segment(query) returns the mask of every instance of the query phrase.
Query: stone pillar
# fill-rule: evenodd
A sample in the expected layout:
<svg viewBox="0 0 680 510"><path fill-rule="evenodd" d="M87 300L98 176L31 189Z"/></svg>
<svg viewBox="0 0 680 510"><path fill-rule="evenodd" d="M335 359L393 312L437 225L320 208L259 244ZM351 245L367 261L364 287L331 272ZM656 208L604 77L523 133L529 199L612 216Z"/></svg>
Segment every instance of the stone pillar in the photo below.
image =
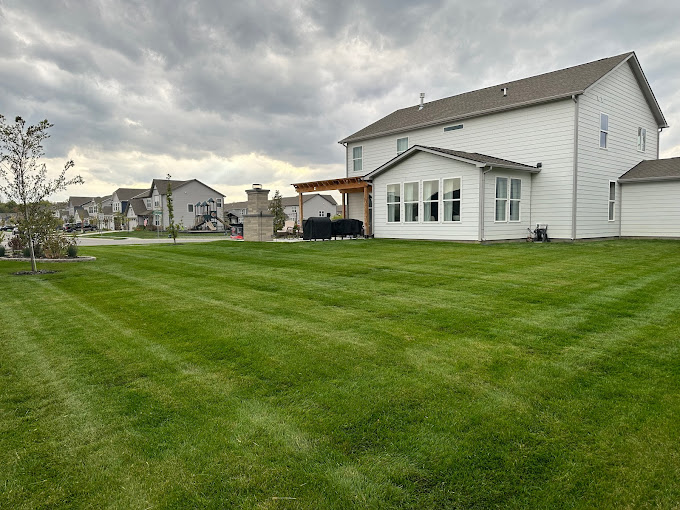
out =
<svg viewBox="0 0 680 510"><path fill-rule="evenodd" d="M273 237L273 229L274 217L269 211L269 190L263 189L260 184L253 184L252 189L246 190L248 196L247 207L247 213L243 219L244 241L271 241Z"/></svg>

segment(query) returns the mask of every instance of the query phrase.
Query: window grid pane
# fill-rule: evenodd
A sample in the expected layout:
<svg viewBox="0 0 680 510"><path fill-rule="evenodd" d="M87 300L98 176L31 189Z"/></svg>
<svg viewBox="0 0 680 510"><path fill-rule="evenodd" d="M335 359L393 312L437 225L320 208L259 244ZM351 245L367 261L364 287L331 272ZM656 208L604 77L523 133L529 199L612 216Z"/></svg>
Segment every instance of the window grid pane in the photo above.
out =
<svg viewBox="0 0 680 510"><path fill-rule="evenodd" d="M507 205L506 204L507 200L501 199L496 199L495 217L495 221L506 221L506 209Z"/></svg>
<svg viewBox="0 0 680 510"><path fill-rule="evenodd" d="M496 177L496 199L503 199L507 198L507 190L508 182L507 184L507 178Z"/></svg>

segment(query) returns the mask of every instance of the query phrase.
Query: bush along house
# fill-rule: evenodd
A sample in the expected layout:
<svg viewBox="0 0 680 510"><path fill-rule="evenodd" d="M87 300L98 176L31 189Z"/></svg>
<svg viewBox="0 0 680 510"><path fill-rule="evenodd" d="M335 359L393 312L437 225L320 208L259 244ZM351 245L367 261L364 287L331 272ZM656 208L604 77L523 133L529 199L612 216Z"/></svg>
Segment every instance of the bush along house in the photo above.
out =
<svg viewBox="0 0 680 510"><path fill-rule="evenodd" d="M567 240L624 236L680 237L680 158L659 159L659 134L668 126L635 54L631 52L430 102L421 93L420 104L398 110L339 141L346 149L346 176L337 179L294 184L302 202L303 193L335 189L342 193L343 215L367 222L367 231L376 237L476 241L526 239L527 228L548 225L550 237Z"/></svg>

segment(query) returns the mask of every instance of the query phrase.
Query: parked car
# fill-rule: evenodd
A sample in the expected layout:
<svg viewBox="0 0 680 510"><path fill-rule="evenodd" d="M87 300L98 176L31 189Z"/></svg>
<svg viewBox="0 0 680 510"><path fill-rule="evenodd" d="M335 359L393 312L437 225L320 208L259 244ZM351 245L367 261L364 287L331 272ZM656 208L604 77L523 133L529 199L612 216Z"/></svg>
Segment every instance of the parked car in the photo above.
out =
<svg viewBox="0 0 680 510"><path fill-rule="evenodd" d="M96 226L94 225L84 225L82 229L84 231L94 231L98 230Z"/></svg>
<svg viewBox="0 0 680 510"><path fill-rule="evenodd" d="M0 226L0 230L3 231L13 231L15 227L14 225L6 225L1 227Z"/></svg>

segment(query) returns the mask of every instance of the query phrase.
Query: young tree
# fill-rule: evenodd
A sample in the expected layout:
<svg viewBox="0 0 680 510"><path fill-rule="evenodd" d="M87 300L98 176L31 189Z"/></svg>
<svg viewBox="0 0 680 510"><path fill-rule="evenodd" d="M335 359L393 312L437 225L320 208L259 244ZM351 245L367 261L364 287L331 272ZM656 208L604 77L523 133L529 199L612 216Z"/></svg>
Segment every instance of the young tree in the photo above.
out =
<svg viewBox="0 0 680 510"><path fill-rule="evenodd" d="M181 227L180 225L174 223L174 208L172 198L172 189L170 181L171 175L167 173L167 191L166 195L168 215L169 224L168 229L173 239L173 243L176 244L176 239L178 234Z"/></svg>
<svg viewBox="0 0 680 510"><path fill-rule="evenodd" d="M26 127L25 121L20 117L16 117L13 124L7 123L4 116L0 115L0 192L6 197L17 202L29 243L32 271L37 272L34 247L33 231L36 220L41 208L41 202L54 193L65 190L70 185L83 183L83 179L79 176L66 180L66 172L74 166L74 162L70 159L55 179L48 179L46 165L38 160L44 155L43 143L49 136L47 131L52 125L46 119L36 125Z"/></svg>
<svg viewBox="0 0 680 510"><path fill-rule="evenodd" d="M278 231L283 229L285 225L286 217L282 204L282 198L279 190L276 190L273 198L270 202L269 209L270 213L274 215L274 232Z"/></svg>

